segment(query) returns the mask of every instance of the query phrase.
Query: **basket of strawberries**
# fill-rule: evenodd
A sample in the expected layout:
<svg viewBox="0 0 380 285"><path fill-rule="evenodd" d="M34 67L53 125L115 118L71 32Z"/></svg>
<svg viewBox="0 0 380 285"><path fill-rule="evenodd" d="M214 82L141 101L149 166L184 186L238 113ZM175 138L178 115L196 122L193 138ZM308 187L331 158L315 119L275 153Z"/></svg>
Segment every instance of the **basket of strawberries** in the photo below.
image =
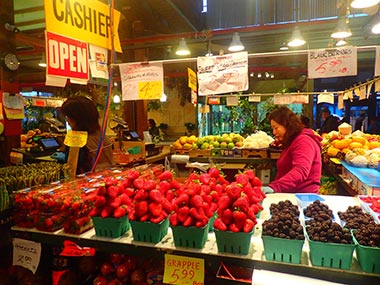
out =
<svg viewBox="0 0 380 285"><path fill-rule="evenodd" d="M265 196L261 189L262 183L252 170L247 170L242 173L237 174L234 181L225 187L225 192L218 202L217 207L217 216L214 222L214 229L218 250L219 252L223 252L237 254L248 254L250 246L251 237L254 231L254 227L257 223L256 217L262 209L261 203Z"/></svg>

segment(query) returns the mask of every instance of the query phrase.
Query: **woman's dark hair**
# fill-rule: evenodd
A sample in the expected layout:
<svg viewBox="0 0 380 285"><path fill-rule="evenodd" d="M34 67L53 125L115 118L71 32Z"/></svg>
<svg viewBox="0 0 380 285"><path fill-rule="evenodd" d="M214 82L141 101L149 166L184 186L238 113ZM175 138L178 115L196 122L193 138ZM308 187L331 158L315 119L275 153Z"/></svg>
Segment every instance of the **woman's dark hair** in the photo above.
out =
<svg viewBox="0 0 380 285"><path fill-rule="evenodd" d="M71 97L66 100L61 107L61 111L63 115L68 117L76 123L76 127L75 131L86 131L90 134L94 133L100 129L99 122L99 114L96 106L92 100L86 97L82 96L74 96L76 97Z"/></svg>
<svg viewBox="0 0 380 285"><path fill-rule="evenodd" d="M155 127L156 127L156 123L154 119L148 119L148 121L152 128Z"/></svg>
<svg viewBox="0 0 380 285"><path fill-rule="evenodd" d="M283 143L285 146L290 144L290 143L296 136L300 134L304 127L299 117L288 108L283 106L276 109L271 112L269 116L269 121L273 120L279 124L285 127L286 131Z"/></svg>

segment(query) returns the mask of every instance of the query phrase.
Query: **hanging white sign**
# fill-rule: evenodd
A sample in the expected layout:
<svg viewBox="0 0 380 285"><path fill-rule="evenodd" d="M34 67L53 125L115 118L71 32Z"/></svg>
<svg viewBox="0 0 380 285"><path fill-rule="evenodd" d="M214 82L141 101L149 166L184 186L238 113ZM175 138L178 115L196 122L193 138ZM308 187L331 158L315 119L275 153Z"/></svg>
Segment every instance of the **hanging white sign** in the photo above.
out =
<svg viewBox="0 0 380 285"><path fill-rule="evenodd" d="M119 65L121 79L122 89L122 97L124 101L131 100L136 100L145 99L149 100L156 99L161 99L163 92L163 66L162 62L150 62L146 63L127 63Z"/></svg>
<svg viewBox="0 0 380 285"><path fill-rule="evenodd" d="M228 54L221 56L198 57L197 61L198 73L198 95L206 95L221 94L248 90L248 52L240 52L236 53Z"/></svg>
<svg viewBox="0 0 380 285"><path fill-rule="evenodd" d="M343 48L330 49L312 50L308 51L308 78L312 79L319 78L341 77L344 76L353 76L357 75L357 47L341 47Z"/></svg>

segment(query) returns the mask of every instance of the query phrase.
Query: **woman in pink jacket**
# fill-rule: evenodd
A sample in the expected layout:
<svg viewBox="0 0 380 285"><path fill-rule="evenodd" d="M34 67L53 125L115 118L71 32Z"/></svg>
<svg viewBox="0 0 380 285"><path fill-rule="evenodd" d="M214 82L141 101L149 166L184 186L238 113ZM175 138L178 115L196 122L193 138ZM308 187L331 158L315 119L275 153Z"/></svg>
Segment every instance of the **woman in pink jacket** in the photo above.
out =
<svg viewBox="0 0 380 285"><path fill-rule="evenodd" d="M318 193L322 169L321 154L321 137L314 133L313 129L305 128L298 116L286 107L280 107L269 114L269 120L275 137L283 146L283 150L277 162L277 173L274 180L269 185L267 192L271 192L271 188L276 193Z"/></svg>

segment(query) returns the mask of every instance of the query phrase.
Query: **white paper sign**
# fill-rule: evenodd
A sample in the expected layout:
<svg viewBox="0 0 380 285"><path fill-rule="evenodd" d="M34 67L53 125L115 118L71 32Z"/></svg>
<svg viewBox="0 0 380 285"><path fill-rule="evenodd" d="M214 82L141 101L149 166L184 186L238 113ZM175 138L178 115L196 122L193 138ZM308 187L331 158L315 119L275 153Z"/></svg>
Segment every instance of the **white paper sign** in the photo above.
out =
<svg viewBox="0 0 380 285"><path fill-rule="evenodd" d="M124 101L128 100L151 99L161 99L163 92L163 66L162 62L150 62L146 63L127 63L119 65L122 87L122 97Z"/></svg>
<svg viewBox="0 0 380 285"><path fill-rule="evenodd" d="M277 105L284 105L291 104L291 97L290 95L286 95L276 94L273 98L273 103Z"/></svg>
<svg viewBox="0 0 380 285"><path fill-rule="evenodd" d="M229 93L249 90L248 89L248 52L239 52L220 56L198 57L197 61L198 73L198 91L199 95L208 95Z"/></svg>
<svg viewBox="0 0 380 285"><path fill-rule="evenodd" d="M347 76L353 76L357 75L357 47L343 47L341 48L332 49L310 50L308 53L308 76L310 79L321 78L325 78Z"/></svg>
<svg viewBox="0 0 380 285"><path fill-rule="evenodd" d="M102 78L107 79L109 78L108 69L107 62L108 64L108 50L105 48L89 44L90 54L90 69L92 77L97 78Z"/></svg>
<svg viewBox="0 0 380 285"><path fill-rule="evenodd" d="M22 239L14 238L13 241L13 265L21 266L30 270L34 275L39 265L41 254L41 243L37 243L35 242Z"/></svg>
<svg viewBox="0 0 380 285"><path fill-rule="evenodd" d="M376 46L376 52L375 61L375 65L374 76L380 76L380 46Z"/></svg>

